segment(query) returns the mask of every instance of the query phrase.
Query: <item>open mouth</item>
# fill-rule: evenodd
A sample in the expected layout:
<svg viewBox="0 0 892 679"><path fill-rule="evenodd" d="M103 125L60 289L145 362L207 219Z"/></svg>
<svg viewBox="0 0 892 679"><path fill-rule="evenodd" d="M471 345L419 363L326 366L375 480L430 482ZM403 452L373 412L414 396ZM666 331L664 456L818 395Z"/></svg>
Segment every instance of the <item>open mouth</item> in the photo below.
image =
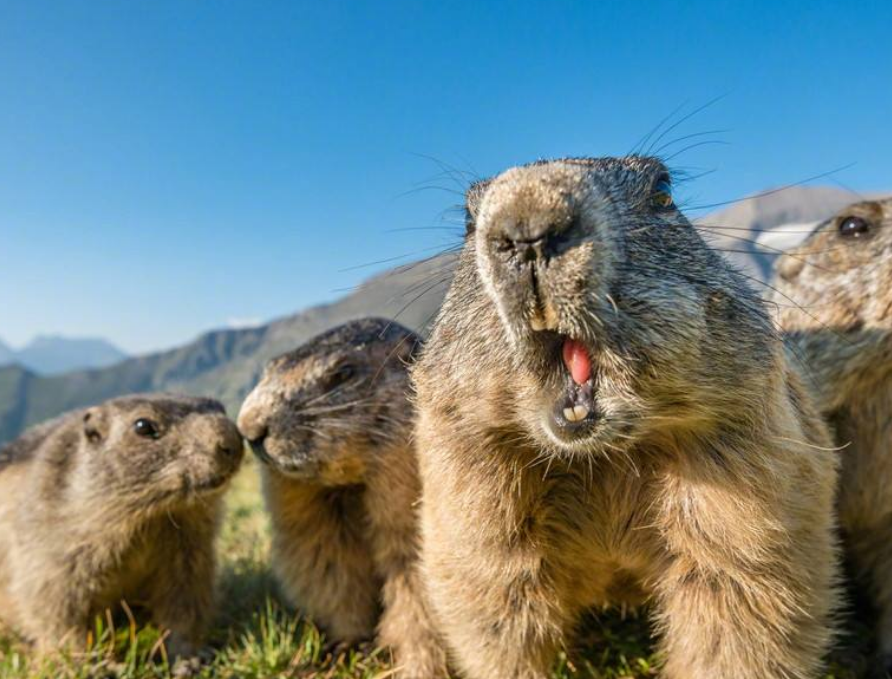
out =
<svg viewBox="0 0 892 679"><path fill-rule="evenodd" d="M256 441L249 441L250 448L255 457L262 463L270 465L274 465L274 461L266 451L266 449L263 440L258 440Z"/></svg>
<svg viewBox="0 0 892 679"><path fill-rule="evenodd" d="M557 429L555 433L575 437L592 427L600 417L595 406L594 395L594 380L591 356L589 350L582 342L565 336L561 348L564 388L554 407L553 418Z"/></svg>

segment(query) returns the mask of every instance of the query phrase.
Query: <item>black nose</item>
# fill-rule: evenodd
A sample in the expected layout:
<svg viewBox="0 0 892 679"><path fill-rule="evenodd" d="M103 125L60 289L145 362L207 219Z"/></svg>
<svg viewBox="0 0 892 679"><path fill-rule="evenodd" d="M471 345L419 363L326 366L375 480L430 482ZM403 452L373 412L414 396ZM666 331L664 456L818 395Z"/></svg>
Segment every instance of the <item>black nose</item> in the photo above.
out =
<svg viewBox="0 0 892 679"><path fill-rule="evenodd" d="M539 238L527 240L517 240L513 241L513 248L520 263L528 263L533 262L539 259L543 260L548 258L549 254L547 250L547 237L543 235Z"/></svg>
<svg viewBox="0 0 892 679"><path fill-rule="evenodd" d="M540 229L534 234L529 234L527 230L520 232L516 229L503 228L501 236L497 236L496 247L500 251L512 261L517 264L528 264L540 261L544 262L557 254L564 237L561 229Z"/></svg>
<svg viewBox="0 0 892 679"><path fill-rule="evenodd" d="M229 443L218 444L217 451L218 455L228 458L238 457L241 453L241 446L233 442Z"/></svg>
<svg viewBox="0 0 892 679"><path fill-rule="evenodd" d="M248 442L254 455L261 461L267 461L270 459L265 447L265 442L269 431L265 428L256 434L254 438L250 439Z"/></svg>

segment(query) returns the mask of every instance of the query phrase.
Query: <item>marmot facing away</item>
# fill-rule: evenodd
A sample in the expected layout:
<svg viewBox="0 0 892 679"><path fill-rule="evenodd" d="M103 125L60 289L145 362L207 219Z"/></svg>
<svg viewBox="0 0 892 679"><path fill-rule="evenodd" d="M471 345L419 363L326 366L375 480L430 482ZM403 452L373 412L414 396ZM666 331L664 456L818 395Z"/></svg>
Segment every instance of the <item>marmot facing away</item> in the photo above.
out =
<svg viewBox="0 0 892 679"><path fill-rule="evenodd" d="M94 407L70 413L32 429L0 451L0 619L34 641L40 651L47 652L64 645L75 650L84 646L93 616L124 601L146 605L158 626L171 632L167 647L172 656L191 656L197 651L212 609L214 581L214 543L221 506L222 489L238 468L243 454L243 441L217 401L168 395L140 395L115 399Z"/></svg>
<svg viewBox="0 0 892 679"><path fill-rule="evenodd" d="M380 606L384 604L378 639L394 649L401 676L428 678L442 675L444 660L426 613L416 566L418 547L416 504L419 492L416 460L410 441L413 420L408 399L408 364L421 340L412 332L386 319L364 319L347 323L270 362L240 411L239 427L262 462L265 495L273 527L273 569L290 603L303 609L335 639L348 642L372 636Z"/></svg>
<svg viewBox="0 0 892 679"><path fill-rule="evenodd" d="M868 586L879 613L878 645L887 671L892 672L892 199L855 203L817 227L804 243L778 260L773 284L781 325L796 356L804 362L822 410L835 432L842 465L839 494L839 517L847 553L856 571Z"/></svg>
<svg viewBox="0 0 892 679"><path fill-rule="evenodd" d="M668 170L655 158L636 157L545 161L511 169L470 189L467 202L467 234L458 269L433 331L412 373L417 393L416 443L422 480L422 563L431 607L458 668L469 678L543 679L581 614L591 607L651 597L662 641L663 677L674 679L782 679L815 677L830 641L837 559L833 505L837 466L829 435L785 353L760 299L716 252L711 251L673 203Z"/></svg>

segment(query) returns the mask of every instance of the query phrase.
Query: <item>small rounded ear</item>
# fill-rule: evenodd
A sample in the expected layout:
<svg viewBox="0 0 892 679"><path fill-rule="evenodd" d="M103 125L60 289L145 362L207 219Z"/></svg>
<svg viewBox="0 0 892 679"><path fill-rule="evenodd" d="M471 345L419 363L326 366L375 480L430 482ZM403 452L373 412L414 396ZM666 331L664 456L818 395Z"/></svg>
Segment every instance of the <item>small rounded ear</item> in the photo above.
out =
<svg viewBox="0 0 892 679"><path fill-rule="evenodd" d="M405 338L401 343L399 354L402 361L411 365L418 356L423 346L423 341L421 337L413 333Z"/></svg>
<svg viewBox="0 0 892 679"><path fill-rule="evenodd" d="M476 231L476 222L477 216L485 191L491 180L482 180L474 183L467 190L465 196L465 228L466 236L470 235Z"/></svg>
<svg viewBox="0 0 892 679"><path fill-rule="evenodd" d="M98 443L105 439L107 434L106 425L101 413L95 409L90 409L83 415L83 432L86 439L92 443Z"/></svg>
<svg viewBox="0 0 892 679"><path fill-rule="evenodd" d="M476 231L476 224L475 219L470 211L467 207L465 210L465 235L468 236Z"/></svg>

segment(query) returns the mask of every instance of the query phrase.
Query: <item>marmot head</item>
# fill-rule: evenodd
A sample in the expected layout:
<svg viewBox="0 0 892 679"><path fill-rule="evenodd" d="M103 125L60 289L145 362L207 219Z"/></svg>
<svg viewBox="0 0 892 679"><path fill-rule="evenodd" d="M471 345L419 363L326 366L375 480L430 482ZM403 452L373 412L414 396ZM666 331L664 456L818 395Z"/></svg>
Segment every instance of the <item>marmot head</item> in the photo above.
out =
<svg viewBox="0 0 892 679"><path fill-rule="evenodd" d="M361 482L370 457L381 447L406 440L411 419L408 398L408 365L421 339L404 327L385 319L363 319L347 323L312 339L304 345L269 362L259 383L244 402L238 420L239 428L260 460L287 476L330 485L345 485Z"/></svg>
<svg viewBox="0 0 892 679"><path fill-rule="evenodd" d="M222 489L238 469L243 455L243 442L234 423L227 418L222 405L215 400L171 395L136 395L111 400L82 412L78 421L80 444L86 463L79 471L89 476L91 488L148 509L169 503L197 500Z"/></svg>
<svg viewBox="0 0 892 679"><path fill-rule="evenodd" d="M818 226L801 245L780 257L775 265L775 297L781 326L789 331L790 337L806 355L808 367L815 374L817 385L833 385L832 392L826 394L825 408L844 398L849 387L863 389L872 381L887 378L892 370L892 198L876 201L864 201L848 206Z"/></svg>
<svg viewBox="0 0 892 679"><path fill-rule="evenodd" d="M459 273L445 314L474 314L466 286L480 284L497 311L503 331L499 340L486 330L467 342L469 352L498 353L495 363L504 366L500 420L512 416L539 445L558 454L605 452L625 447L648 433L721 419L722 394L734 392L742 401L750 397L738 387L772 361L771 326L757 297L717 253L710 250L673 202L670 172L658 159L634 156L623 158L573 159L540 162L510 169L499 176L472 186L467 197L467 236L464 258L473 258L476 274L473 281Z"/></svg>

